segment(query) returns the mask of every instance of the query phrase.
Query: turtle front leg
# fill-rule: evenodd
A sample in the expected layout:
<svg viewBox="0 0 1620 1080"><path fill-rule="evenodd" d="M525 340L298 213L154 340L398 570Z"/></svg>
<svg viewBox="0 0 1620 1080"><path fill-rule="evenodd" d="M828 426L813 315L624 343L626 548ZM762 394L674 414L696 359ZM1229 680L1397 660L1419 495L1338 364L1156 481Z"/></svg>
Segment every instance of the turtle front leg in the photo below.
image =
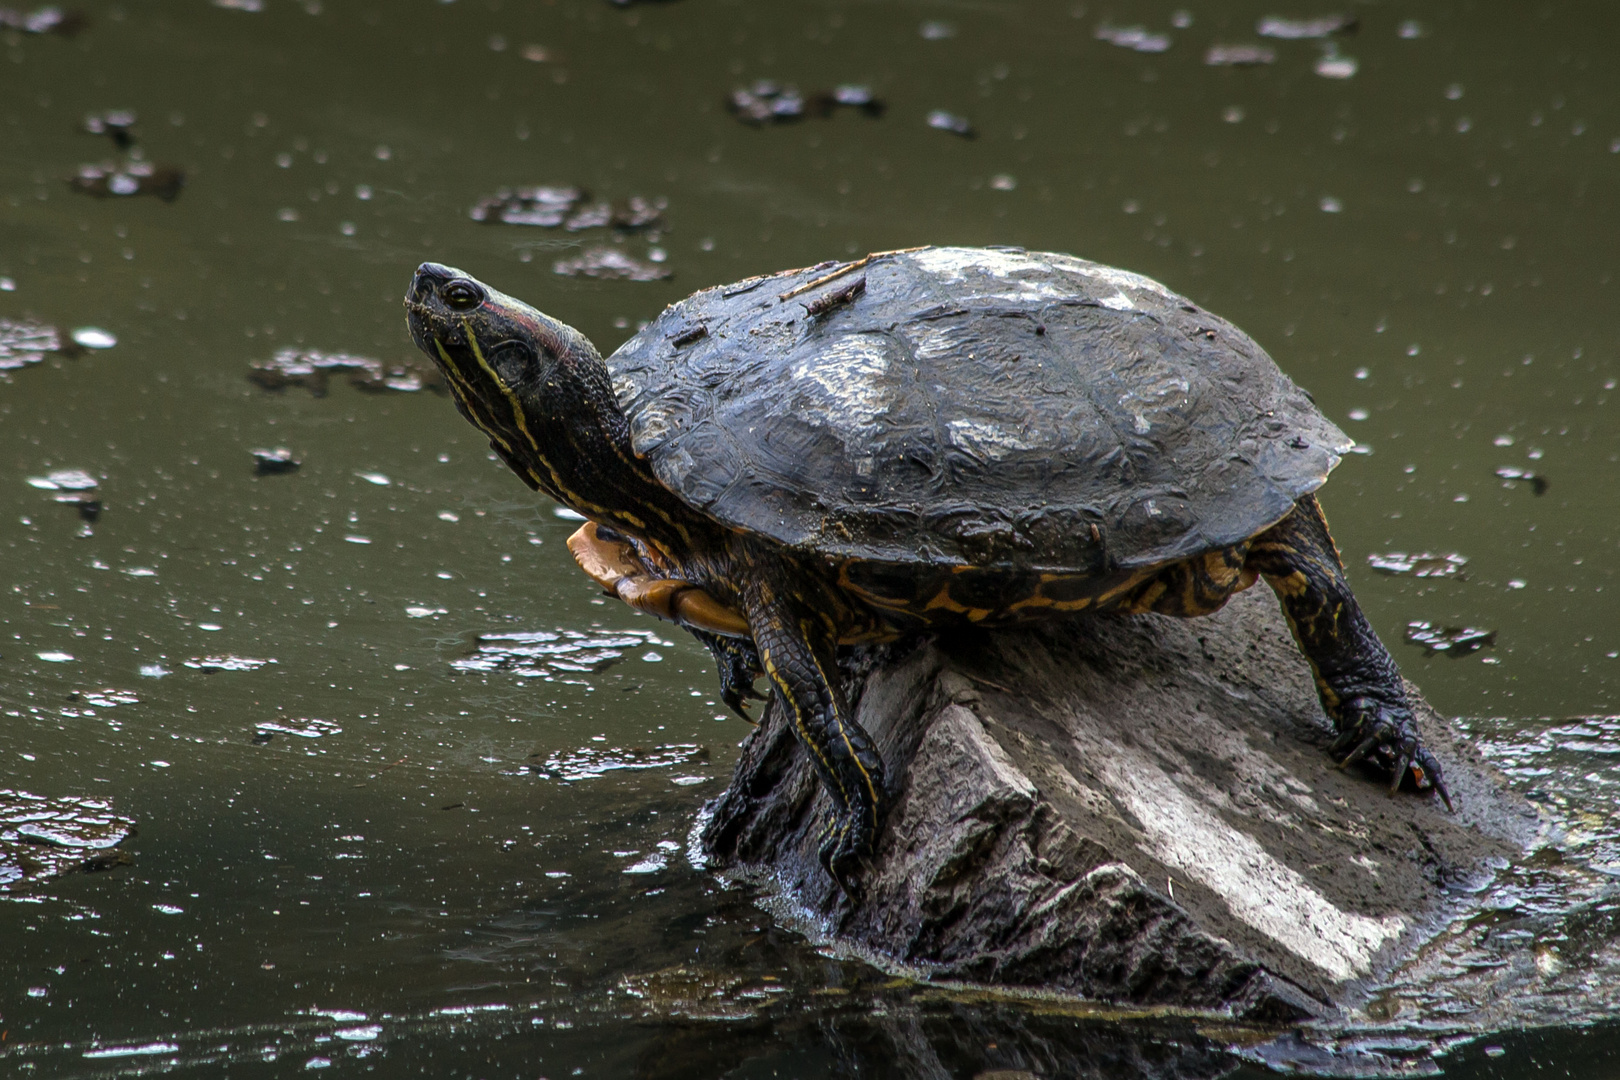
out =
<svg viewBox="0 0 1620 1080"><path fill-rule="evenodd" d="M1422 744L1397 666L1363 614L1352 593L1316 497L1305 496L1287 518L1253 540L1245 567L1263 576L1279 598L1297 643L1311 664L1324 709L1340 734L1331 751L1344 767L1366 759L1374 760L1392 775L1391 791L1398 789L1409 774L1417 790L1436 789L1449 808L1452 804L1438 763Z"/></svg>
<svg viewBox="0 0 1620 1080"><path fill-rule="evenodd" d="M763 667L759 654L752 641L688 627L690 633L709 650L716 660L721 687L721 696L729 708L749 724L757 723L746 711L749 699L763 701L767 697L754 689L754 683L763 673Z"/></svg>
<svg viewBox="0 0 1620 1080"><path fill-rule="evenodd" d="M836 807L834 820L819 850L820 861L841 890L857 903L861 893L853 878L860 862L872 852L886 805L882 762L869 736L852 719L838 679L836 663L837 628L829 617L801 598L785 595L767 582L757 582L748 589L747 608L755 645L778 698Z"/></svg>

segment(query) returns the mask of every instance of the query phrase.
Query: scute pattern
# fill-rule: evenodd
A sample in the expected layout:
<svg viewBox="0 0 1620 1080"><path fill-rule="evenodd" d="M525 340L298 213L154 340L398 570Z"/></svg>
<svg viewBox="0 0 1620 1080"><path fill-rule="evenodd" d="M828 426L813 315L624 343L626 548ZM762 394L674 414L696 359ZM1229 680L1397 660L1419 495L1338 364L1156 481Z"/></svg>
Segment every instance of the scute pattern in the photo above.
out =
<svg viewBox="0 0 1620 1080"><path fill-rule="evenodd" d="M1106 573L1160 564L1239 543L1281 519L1301 496L1317 489L1351 444L1241 331L1145 277L1067 256L996 249L931 248L880 256L843 276L785 300L780 295L837 270L828 265L704 291L673 306L607 360L638 451L676 496L729 526L828 559ZM848 286L863 273L864 293L810 315L814 301Z"/></svg>

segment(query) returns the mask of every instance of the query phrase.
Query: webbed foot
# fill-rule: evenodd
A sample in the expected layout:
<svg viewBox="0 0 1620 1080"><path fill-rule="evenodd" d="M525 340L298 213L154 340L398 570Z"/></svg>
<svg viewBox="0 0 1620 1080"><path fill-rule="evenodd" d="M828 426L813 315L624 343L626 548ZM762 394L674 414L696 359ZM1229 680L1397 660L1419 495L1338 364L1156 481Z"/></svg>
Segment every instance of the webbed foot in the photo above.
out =
<svg viewBox="0 0 1620 1080"><path fill-rule="evenodd" d="M1391 793L1397 792L1409 776L1415 790L1436 790L1449 811L1453 806L1439 763L1420 742L1414 718L1409 708L1388 706L1371 697L1358 697L1345 702L1341 707L1340 735L1330 750L1342 769L1369 759L1392 774Z"/></svg>

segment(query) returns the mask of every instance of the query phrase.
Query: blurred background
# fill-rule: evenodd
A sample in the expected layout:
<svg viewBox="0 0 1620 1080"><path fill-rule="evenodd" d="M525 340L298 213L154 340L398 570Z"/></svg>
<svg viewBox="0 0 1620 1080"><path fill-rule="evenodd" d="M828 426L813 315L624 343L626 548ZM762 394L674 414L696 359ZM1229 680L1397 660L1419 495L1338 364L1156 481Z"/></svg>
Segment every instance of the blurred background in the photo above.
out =
<svg viewBox="0 0 1620 1080"><path fill-rule="evenodd" d="M1359 598L1406 672L1543 803L1586 815L1570 844L1607 868L1620 674L1620 445L1614 248L1620 163L1619 22L1606 4L1367 0L1331 4L862 0L454 0L145 0L0 12L0 835L14 856L0 870L0 1063L18 1075L92 1076L174 1071L276 1076L326 1067L401 1076L1214 1076L1242 1066L1223 1036L1195 1023L952 998L831 955L691 867L684 850L697 809L725 785L744 725L724 715L708 655L673 629L601 601L562 546L574 526L512 477L439 391L405 335L400 299L418 261L448 261L580 328L607 354L674 299L749 275L915 244L1012 244L1076 254L1150 275L1242 326L1360 444L1322 494ZM1438 1063L1458 1077L1613 1070L1604 1038L1555 1029L1462 1044ZM51 868L14 857L38 821L60 823L57 852L111 841L131 822L127 865L43 882Z"/></svg>

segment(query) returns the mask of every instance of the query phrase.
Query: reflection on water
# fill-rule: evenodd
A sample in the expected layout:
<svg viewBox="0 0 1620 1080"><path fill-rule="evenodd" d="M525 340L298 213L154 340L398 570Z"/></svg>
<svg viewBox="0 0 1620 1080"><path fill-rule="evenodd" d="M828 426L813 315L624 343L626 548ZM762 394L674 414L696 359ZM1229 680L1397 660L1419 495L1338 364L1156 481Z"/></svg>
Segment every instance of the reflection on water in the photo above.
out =
<svg viewBox="0 0 1620 1080"><path fill-rule="evenodd" d="M0 909L0 1063L24 1075L113 1076L169 1070L283 1075L323 1067L423 1076L1211 1076L1284 1064L1319 1070L1324 1049L1467 1077L1612 1073L1612 1023L1588 1035L1575 1021L1614 1015L1616 631L1617 344L1608 328L1620 125L1610 73L1620 28L1601 4L1429 3L1300 10L1266 4L869 4L847 0L398 4L153 0L0 13L6 145L0 168L0 771L6 809L46 806L96 827L126 865L42 880L85 856L47 838L0 838L0 867L25 867ZM1486 917L1448 929L1410 970L1388 977L1343 1029L1280 1044L1215 1023L924 990L813 950L680 856L696 810L727 778L742 728L719 709L711 658L687 639L602 599L565 553L569 523L524 491L439 393L361 393L429 388L398 306L412 267L427 257L459 266L577 326L606 350L697 287L917 243L1005 244L1064 251L1149 274L1245 327L1361 444L1323 494L1361 600L1387 642L1421 621L1429 638L1396 647L1409 675L1468 728L1559 825L1552 846L1502 874ZM1465 658L1450 628L1496 635Z"/></svg>

